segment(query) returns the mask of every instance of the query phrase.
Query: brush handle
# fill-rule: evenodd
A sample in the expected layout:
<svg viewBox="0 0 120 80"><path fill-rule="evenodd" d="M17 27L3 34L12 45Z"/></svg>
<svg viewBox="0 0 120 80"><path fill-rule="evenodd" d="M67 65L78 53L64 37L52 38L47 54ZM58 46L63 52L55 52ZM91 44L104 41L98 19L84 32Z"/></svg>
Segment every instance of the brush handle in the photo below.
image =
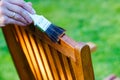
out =
<svg viewBox="0 0 120 80"><path fill-rule="evenodd" d="M52 23L45 18L44 16L35 14L33 15L29 13L28 13L32 19L34 23L34 25L40 29L45 32Z"/></svg>

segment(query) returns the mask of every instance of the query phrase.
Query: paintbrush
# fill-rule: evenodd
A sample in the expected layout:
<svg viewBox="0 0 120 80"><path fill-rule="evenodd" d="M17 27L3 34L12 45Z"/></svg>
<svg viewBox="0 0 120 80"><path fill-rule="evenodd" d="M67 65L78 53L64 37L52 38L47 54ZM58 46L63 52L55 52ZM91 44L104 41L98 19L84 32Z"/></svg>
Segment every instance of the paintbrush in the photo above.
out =
<svg viewBox="0 0 120 80"><path fill-rule="evenodd" d="M43 16L42 15L32 14L28 13L29 15L32 19L34 23L34 27L35 26L41 30L42 31L46 33L50 39L54 42L58 42L61 36L63 36L65 33L64 34L65 30L53 24L49 21Z"/></svg>

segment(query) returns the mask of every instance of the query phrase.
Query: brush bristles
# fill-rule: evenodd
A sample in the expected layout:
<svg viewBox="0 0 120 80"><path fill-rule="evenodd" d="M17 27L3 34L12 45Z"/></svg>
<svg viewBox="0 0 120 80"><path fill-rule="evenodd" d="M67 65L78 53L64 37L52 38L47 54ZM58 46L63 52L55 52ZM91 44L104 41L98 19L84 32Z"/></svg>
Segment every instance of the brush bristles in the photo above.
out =
<svg viewBox="0 0 120 80"><path fill-rule="evenodd" d="M45 32L48 36L53 42L58 42L60 37L64 34L65 30L52 24L47 28L47 30Z"/></svg>

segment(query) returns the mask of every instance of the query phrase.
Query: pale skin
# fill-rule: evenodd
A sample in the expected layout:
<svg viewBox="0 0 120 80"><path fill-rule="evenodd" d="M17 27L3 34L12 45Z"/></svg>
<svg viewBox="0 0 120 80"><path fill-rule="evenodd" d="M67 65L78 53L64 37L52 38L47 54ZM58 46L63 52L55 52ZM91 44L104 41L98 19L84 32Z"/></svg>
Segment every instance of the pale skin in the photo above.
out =
<svg viewBox="0 0 120 80"><path fill-rule="evenodd" d="M36 13L35 12L33 8L32 7L30 2L28 3L23 0L0 0L0 27L4 27L5 25L12 24L16 24L22 26L26 26L32 23L32 19L30 17L27 13L28 12L32 14Z"/></svg>

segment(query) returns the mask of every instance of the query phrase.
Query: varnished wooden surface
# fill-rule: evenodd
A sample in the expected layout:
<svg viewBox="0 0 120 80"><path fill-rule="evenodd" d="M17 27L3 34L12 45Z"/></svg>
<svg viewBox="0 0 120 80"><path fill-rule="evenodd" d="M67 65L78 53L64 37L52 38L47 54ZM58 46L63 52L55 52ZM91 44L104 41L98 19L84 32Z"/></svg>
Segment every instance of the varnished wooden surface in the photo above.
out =
<svg viewBox="0 0 120 80"><path fill-rule="evenodd" d="M84 43L78 43L71 39L67 36L65 35L61 37L59 43L55 43L50 40L46 35L46 34L40 31L35 28L27 27L20 27L16 25L9 25L3 28L3 32L5 36L6 40L7 43L17 69L19 75L21 80L94 80L94 74L92 64L90 51L89 46Z"/></svg>

